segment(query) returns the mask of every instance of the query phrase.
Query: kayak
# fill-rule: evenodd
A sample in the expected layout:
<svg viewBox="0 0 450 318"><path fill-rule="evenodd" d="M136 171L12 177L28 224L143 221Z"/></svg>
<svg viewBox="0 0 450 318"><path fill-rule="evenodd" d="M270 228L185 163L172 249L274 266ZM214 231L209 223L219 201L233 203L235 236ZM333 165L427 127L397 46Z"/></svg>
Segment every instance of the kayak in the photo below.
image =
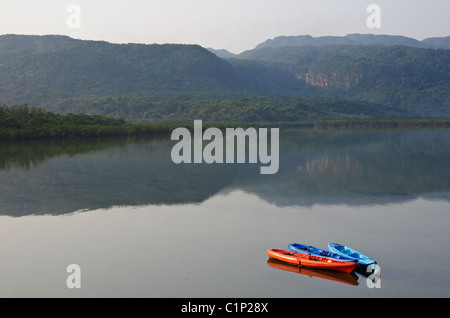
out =
<svg viewBox="0 0 450 318"><path fill-rule="evenodd" d="M289 244L289 249L294 252L300 253L304 253L321 256L338 259L345 261L353 262L357 261L353 258L352 258L336 253L306 245L295 243L291 243L293 244Z"/></svg>
<svg viewBox="0 0 450 318"><path fill-rule="evenodd" d="M354 259L357 260L358 264L362 266L367 266L371 265L376 264L376 261L365 255L347 246L342 245L337 243L329 243L328 246L330 251L346 257L349 257Z"/></svg>
<svg viewBox="0 0 450 318"><path fill-rule="evenodd" d="M342 271L349 273L355 269L357 262L349 262L331 258L315 255L311 255L303 253L299 253L278 249L268 249L267 252L270 257L291 264L305 267L325 269Z"/></svg>

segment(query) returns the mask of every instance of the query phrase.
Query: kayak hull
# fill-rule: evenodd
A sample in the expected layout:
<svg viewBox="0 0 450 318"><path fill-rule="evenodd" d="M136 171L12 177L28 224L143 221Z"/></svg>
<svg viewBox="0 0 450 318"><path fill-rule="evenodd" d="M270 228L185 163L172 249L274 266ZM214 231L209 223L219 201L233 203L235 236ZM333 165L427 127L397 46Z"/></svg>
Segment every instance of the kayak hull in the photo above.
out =
<svg viewBox="0 0 450 318"><path fill-rule="evenodd" d="M350 273L356 268L357 262L349 262L336 259L330 258L314 255L310 255L303 253L299 253L278 249L271 249L267 250L269 257L294 265L312 268L334 270Z"/></svg>
<svg viewBox="0 0 450 318"><path fill-rule="evenodd" d="M353 262L357 261L353 258L347 257L337 253L335 253L310 246L297 243L291 243L293 244L289 244L289 249L294 252L299 253L304 253L309 254L326 257L337 259L345 261Z"/></svg>
<svg viewBox="0 0 450 318"><path fill-rule="evenodd" d="M360 266L368 266L376 264L376 261L365 255L347 246L342 245L337 243L329 243L328 246L329 250L334 253L341 255L345 257L351 258L356 260Z"/></svg>

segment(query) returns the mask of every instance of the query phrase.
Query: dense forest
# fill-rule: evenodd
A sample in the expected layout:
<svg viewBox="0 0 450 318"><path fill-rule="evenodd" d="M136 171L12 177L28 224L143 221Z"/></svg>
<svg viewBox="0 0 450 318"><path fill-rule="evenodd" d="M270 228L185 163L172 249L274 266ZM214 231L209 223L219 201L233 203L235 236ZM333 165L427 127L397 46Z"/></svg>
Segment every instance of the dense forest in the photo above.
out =
<svg viewBox="0 0 450 318"><path fill-rule="evenodd" d="M268 67L277 68L287 74L292 74L298 81L296 92L301 95L308 95L339 98L377 103L399 107L410 113L429 116L450 116L450 50L417 48L402 46L370 46L334 45L333 46L267 47L242 53L239 59L229 59L230 63L239 68L244 60L264 64ZM291 88L287 84L284 88ZM263 85L258 88L264 90Z"/></svg>
<svg viewBox="0 0 450 318"><path fill-rule="evenodd" d="M161 135L168 136L174 128L180 127L193 128L193 121L177 121L149 123L131 123L124 120L97 115L77 114L57 114L24 104L11 106L0 106L0 140L41 139L75 138L117 136ZM391 119L371 117L365 117L357 118L353 116L344 117L340 120L323 118L317 120L305 119L303 110L299 112L298 121L292 121L292 116L284 118L280 117L251 117L254 112L258 113L259 109L265 114L270 114L270 102L266 106L256 105L252 112L250 108L237 115L233 112L238 109L240 105L224 105L218 102L217 109L226 109L230 106L232 110L223 113L224 118L212 118L204 124L203 128L216 127L222 129L235 126L243 127L267 125L273 127L287 127L345 128L390 127L450 127L450 119L425 119L403 118ZM160 107L167 108L167 102L163 102ZM245 114L250 114L247 118Z"/></svg>
<svg viewBox="0 0 450 318"><path fill-rule="evenodd" d="M123 118L131 122L175 122L186 121L191 122L196 119L201 119L207 122L231 122L235 123L256 122L292 122L308 120L326 119L367 118L407 117L408 113L398 108L364 102L355 102L338 99L311 97L303 97L257 94L236 94L206 95L194 95L158 96L146 97L126 96L88 97L56 100L48 104L44 104L45 109L53 112L64 113L72 112L101 115L116 118Z"/></svg>
<svg viewBox="0 0 450 318"><path fill-rule="evenodd" d="M0 37L0 100L2 104L19 104L28 103L34 106L40 106L57 98L122 95L133 96L151 96L155 94L163 94L230 91L237 88L236 75L231 65L198 45L179 45L175 44L155 45L129 44L113 44L105 42L75 40L65 36L30 36L6 35Z"/></svg>
<svg viewBox="0 0 450 318"><path fill-rule="evenodd" d="M115 136L150 134L168 134L174 127L168 124L130 124L122 119L113 119L97 115L75 114L62 115L52 113L26 104L24 105L17 105L9 107L5 105L0 106L0 140L28 139L43 138L75 138L82 137Z"/></svg>
<svg viewBox="0 0 450 318"><path fill-rule="evenodd" d="M198 45L116 44L99 41L76 40L66 36L0 35L0 104L14 105L27 103L53 112L74 113L80 112L103 115L130 120L144 119L151 121L190 117L197 114L205 115L205 119L216 117L219 121L228 108L217 110L221 103L237 114L262 106L252 114L238 115L240 121L249 119L260 120L280 120L282 112L291 121L340 114L352 115L345 104L336 100L347 100L353 107L359 103L355 117L373 116L360 110L370 105L379 105L378 115L391 107L384 116L390 116L394 107L396 116L399 110L410 116L450 117L450 50L394 45L371 45L380 42L364 39L364 45L333 45L321 39L324 45L290 46L271 47L267 44L230 58L221 58ZM288 97L312 98L316 97L314 106L298 99L293 103ZM428 43L447 43L445 39L430 39ZM292 105L297 103L305 105L294 110ZM167 110L159 104L168 102ZM388 38L388 43L397 43Z"/></svg>

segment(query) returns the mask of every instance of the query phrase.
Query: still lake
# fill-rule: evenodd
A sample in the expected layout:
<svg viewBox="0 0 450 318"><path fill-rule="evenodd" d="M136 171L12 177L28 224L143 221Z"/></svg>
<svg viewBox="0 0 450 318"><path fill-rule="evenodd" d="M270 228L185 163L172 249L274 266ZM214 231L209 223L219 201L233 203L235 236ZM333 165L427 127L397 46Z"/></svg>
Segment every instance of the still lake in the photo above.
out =
<svg viewBox="0 0 450 318"><path fill-rule="evenodd" d="M284 130L280 134L280 165L277 175L263 175L259 173L260 164L173 164L170 155L174 142L167 138L113 138L78 140L5 142L0 144L0 297L268 297L450 297L450 129L388 130L303 130ZM296 242L327 249L328 242L338 242L352 247L378 260L381 276L375 283L356 273L344 275L329 271L312 271L270 261L266 253L269 248L288 249L288 244ZM81 270L81 288L69 289L65 283L69 275L66 271L69 264L78 264Z"/></svg>

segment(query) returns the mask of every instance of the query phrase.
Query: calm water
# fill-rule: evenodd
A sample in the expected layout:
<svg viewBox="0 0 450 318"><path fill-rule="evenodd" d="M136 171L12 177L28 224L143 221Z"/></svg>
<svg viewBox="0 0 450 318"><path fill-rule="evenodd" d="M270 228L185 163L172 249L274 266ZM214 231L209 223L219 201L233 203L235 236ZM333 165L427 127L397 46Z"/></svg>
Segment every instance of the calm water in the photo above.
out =
<svg viewBox="0 0 450 318"><path fill-rule="evenodd" d="M450 233L450 129L432 130L352 131L327 131L307 130L285 131L280 134L280 169L276 175L259 175L259 165L174 165L169 153L174 143L168 139L140 138L96 139L79 141L0 143L0 297L305 297L450 297ZM342 275L327 271L313 271L286 266L268 260L267 248L287 248L292 241L326 248L328 242L340 242L366 253L378 261L382 277L374 283L359 275ZM78 264L81 269L81 289L69 289L66 284L68 264Z"/></svg>

